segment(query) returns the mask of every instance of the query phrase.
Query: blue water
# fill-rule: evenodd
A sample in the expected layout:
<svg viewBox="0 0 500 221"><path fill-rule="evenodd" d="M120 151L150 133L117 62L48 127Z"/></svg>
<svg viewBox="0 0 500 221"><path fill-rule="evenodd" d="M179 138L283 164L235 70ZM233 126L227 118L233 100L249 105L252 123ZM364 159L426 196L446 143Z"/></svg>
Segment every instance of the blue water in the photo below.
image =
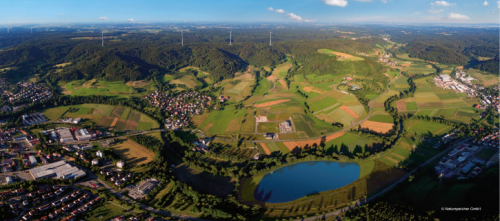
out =
<svg viewBox="0 0 500 221"><path fill-rule="evenodd" d="M255 190L254 197L261 202L274 203L280 203L292 201L308 195L324 191L336 189L347 185L358 179L360 174L360 166L356 163L341 163L329 161L310 161L312 162L297 163L274 171L265 175Z"/></svg>

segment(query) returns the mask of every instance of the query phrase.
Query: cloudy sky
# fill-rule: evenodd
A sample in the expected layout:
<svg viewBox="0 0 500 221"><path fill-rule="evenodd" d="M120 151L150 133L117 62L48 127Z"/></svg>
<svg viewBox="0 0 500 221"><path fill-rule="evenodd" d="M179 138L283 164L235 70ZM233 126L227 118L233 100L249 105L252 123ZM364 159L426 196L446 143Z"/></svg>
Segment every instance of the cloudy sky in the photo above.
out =
<svg viewBox="0 0 500 221"><path fill-rule="evenodd" d="M79 0L0 0L0 23L65 23L82 22L86 23L145 22L179 22L183 21L192 22L313 22L320 23L379 22L457 23L499 23L500 0L449 0L444 1L414 0L175 0Z"/></svg>

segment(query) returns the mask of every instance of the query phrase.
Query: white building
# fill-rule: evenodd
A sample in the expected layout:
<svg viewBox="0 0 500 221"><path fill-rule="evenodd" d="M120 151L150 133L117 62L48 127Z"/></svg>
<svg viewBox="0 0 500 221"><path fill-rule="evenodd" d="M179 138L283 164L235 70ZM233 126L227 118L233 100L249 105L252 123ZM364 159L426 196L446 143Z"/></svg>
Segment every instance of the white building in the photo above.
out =
<svg viewBox="0 0 500 221"><path fill-rule="evenodd" d="M116 166L119 168L123 168L125 166L125 162L122 160L121 160L117 162Z"/></svg>
<svg viewBox="0 0 500 221"><path fill-rule="evenodd" d="M441 74L440 77L441 78L443 82L450 81L451 80L449 75L447 74Z"/></svg>
<svg viewBox="0 0 500 221"><path fill-rule="evenodd" d="M99 150L99 151L96 152L96 156L102 158L103 158L103 152Z"/></svg>
<svg viewBox="0 0 500 221"><path fill-rule="evenodd" d="M61 128L60 130L59 128L60 142L62 143L72 141L74 140L69 128Z"/></svg>
<svg viewBox="0 0 500 221"><path fill-rule="evenodd" d="M93 159L92 161L92 165L98 165L99 164L99 160L97 159Z"/></svg>
<svg viewBox="0 0 500 221"><path fill-rule="evenodd" d="M35 157L36 156L30 155L29 157L29 161L31 165L37 165L38 163Z"/></svg>
<svg viewBox="0 0 500 221"><path fill-rule="evenodd" d="M77 167L72 166L64 161L59 161L57 162L38 167L29 170L30 173L34 179L35 180L54 177L67 179L74 178L78 178L86 175L86 173L82 170L81 170Z"/></svg>
<svg viewBox="0 0 500 221"><path fill-rule="evenodd" d="M91 139L92 137L88 132L86 129L78 129L75 135L76 135L77 140L80 141L87 141Z"/></svg>

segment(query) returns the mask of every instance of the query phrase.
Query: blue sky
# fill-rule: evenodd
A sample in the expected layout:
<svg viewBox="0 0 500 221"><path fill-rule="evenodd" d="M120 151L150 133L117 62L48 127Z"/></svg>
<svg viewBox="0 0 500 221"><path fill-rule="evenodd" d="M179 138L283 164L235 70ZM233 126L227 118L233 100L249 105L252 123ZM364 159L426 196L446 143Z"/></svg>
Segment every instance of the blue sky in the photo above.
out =
<svg viewBox="0 0 500 221"><path fill-rule="evenodd" d="M180 0L176 1L172 0L58 0L0 0L0 23L4 24L41 23L73 23L77 22L88 23L145 22L259 22L306 22L329 23L372 22L404 22L435 23L499 23L499 0L449 0L444 1L416 0Z"/></svg>

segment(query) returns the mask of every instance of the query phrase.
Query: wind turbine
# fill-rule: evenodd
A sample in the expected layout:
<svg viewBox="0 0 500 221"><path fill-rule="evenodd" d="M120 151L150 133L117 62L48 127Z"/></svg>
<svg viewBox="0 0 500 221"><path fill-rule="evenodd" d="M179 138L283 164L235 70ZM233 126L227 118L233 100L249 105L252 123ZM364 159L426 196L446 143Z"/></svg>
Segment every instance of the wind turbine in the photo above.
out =
<svg viewBox="0 0 500 221"><path fill-rule="evenodd" d="M232 39L232 28L230 31L230 38L229 45L232 45L231 41Z"/></svg>
<svg viewBox="0 0 500 221"><path fill-rule="evenodd" d="M31 35L33 32L33 28L31 26Z"/></svg>
<svg viewBox="0 0 500 221"><path fill-rule="evenodd" d="M102 45L101 45L103 48L104 44L103 33L103 29L102 32Z"/></svg>
<svg viewBox="0 0 500 221"><path fill-rule="evenodd" d="M9 30L11 28L7 28L7 33L10 33Z"/></svg>
<svg viewBox="0 0 500 221"><path fill-rule="evenodd" d="M270 29L270 39L269 46L272 46L272 32Z"/></svg>
<svg viewBox="0 0 500 221"><path fill-rule="evenodd" d="M181 30L181 46L183 46L183 30Z"/></svg>

